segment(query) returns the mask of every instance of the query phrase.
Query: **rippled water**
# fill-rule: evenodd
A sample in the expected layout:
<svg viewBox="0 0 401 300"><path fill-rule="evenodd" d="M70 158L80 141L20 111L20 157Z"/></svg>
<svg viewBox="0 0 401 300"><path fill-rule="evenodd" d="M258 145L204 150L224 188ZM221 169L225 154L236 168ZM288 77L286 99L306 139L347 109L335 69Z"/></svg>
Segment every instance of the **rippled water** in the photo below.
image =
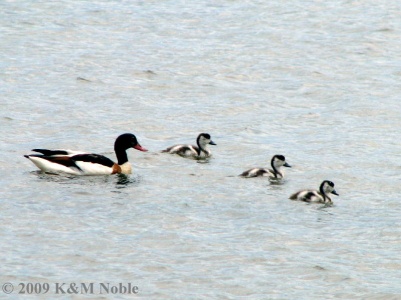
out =
<svg viewBox="0 0 401 300"><path fill-rule="evenodd" d="M401 299L400 222L401 205L399 200L401 160L399 134L401 130L399 95L401 91L400 52L401 4L395 1L336 1L328 2L312 1L204 1L196 4L179 1L3 1L0 5L0 65L1 189L0 240L2 259L0 282L21 283L93 282L132 283L139 287L137 298L150 299L342 299ZM117 135L131 131L150 152L128 151L136 173L129 176L70 177L42 174L22 155L34 148L69 148L96 152L115 159L112 146ZM193 143L199 132L209 132L218 146L212 146L213 158L203 163L159 152L175 143ZM317 188L323 179L334 180L338 194L332 208L289 201L290 194L302 188ZM236 175L251 167L268 166L271 155L284 154L291 165L283 184L270 184L265 178L243 179Z"/></svg>

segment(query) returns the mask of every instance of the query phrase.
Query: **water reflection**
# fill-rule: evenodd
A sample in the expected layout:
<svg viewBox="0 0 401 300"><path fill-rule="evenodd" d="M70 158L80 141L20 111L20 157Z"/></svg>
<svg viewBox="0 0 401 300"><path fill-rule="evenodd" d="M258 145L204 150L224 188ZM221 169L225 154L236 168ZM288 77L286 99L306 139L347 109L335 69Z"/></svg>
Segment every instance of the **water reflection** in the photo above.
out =
<svg viewBox="0 0 401 300"><path fill-rule="evenodd" d="M67 180L72 180L76 178L77 178L77 176L64 173L53 173L43 172L39 170L35 170L37 171L31 171L30 173L34 175L36 175L39 180L44 180L52 182L59 182L63 183L64 182Z"/></svg>
<svg viewBox="0 0 401 300"><path fill-rule="evenodd" d="M334 203L325 203L327 204L323 204L316 209L321 210L327 210L325 209L330 208L334 206Z"/></svg>
<svg viewBox="0 0 401 300"><path fill-rule="evenodd" d="M131 177L129 175L121 174L117 174L116 177L117 179L116 184L116 188L122 189L120 188L125 188L130 184L137 183L139 182L139 178Z"/></svg>
<svg viewBox="0 0 401 300"><path fill-rule="evenodd" d="M197 163L208 163L214 158L212 157L205 157L201 156L203 157L192 157L193 160L196 160Z"/></svg>
<svg viewBox="0 0 401 300"><path fill-rule="evenodd" d="M270 185L275 186L280 186L284 184L285 182L285 180L279 179L275 180L277 179L269 179Z"/></svg>
<svg viewBox="0 0 401 300"><path fill-rule="evenodd" d="M71 184L73 183L83 185L97 185L106 183L115 182L117 188L124 188L131 184L140 182L140 177L135 177L123 174L112 175L96 176L79 176L62 173L58 174L48 173L40 171L32 171L31 174L36 175L39 180L44 180L50 182L54 182L62 184Z"/></svg>

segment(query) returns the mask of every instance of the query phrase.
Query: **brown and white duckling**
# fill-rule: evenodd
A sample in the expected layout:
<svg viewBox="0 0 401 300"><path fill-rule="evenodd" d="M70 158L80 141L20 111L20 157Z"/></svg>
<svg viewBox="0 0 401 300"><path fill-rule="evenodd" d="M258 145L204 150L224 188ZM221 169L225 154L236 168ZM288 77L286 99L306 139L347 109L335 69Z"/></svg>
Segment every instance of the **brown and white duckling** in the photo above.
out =
<svg viewBox="0 0 401 300"><path fill-rule="evenodd" d="M274 155L271 160L271 165L272 169L258 168L253 168L243 172L240 176L248 178L255 177L263 176L267 176L271 179L283 179L284 177L284 171L281 170L281 167L292 167L285 161L285 157L282 155Z"/></svg>
<svg viewBox="0 0 401 300"><path fill-rule="evenodd" d="M319 190L302 190L298 192L291 195L289 199L294 200L298 200L307 202L320 203L331 204L333 203L330 197L328 196L330 193L339 196L339 194L335 191L333 182L328 180L324 180L321 184Z"/></svg>
<svg viewBox="0 0 401 300"><path fill-rule="evenodd" d="M188 157L193 157L197 158L202 157L207 157L211 156L211 152L208 148L208 145L216 145L211 139L211 138L210 134L206 133L202 133L200 134L199 134L196 141L197 145L181 144L172 146L164 150L162 150L162 152L166 152L172 154L177 154L181 156Z"/></svg>
<svg viewBox="0 0 401 300"><path fill-rule="evenodd" d="M139 144L135 135L128 132L117 137L114 147L118 162L116 163L102 155L79 151L63 150L33 149L32 151L37 152L42 154L37 154L23 155L29 159L40 169L45 172L52 173L64 173L76 175L109 175L118 173L127 174L131 174L132 170L131 164L128 161L126 150L132 148L142 151L148 151Z"/></svg>

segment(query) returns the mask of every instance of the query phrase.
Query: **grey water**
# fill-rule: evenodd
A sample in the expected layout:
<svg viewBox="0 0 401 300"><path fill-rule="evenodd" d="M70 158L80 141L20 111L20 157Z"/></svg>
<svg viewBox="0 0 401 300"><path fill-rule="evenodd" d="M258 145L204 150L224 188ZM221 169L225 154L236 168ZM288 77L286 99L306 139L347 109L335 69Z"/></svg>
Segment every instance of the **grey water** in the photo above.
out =
<svg viewBox="0 0 401 300"><path fill-rule="evenodd" d="M401 123L401 1L330 1L69 1L4 1L0 2L0 169L0 247L1 251L0 284L11 283L15 288L10 296L0 289L0 298L20 297L20 283L49 283L49 293L33 293L32 297L161 299L401 299L400 219ZM100 153L114 160L113 144L116 137L125 132L132 132L149 152L127 151L135 172L131 175L76 177L41 173L24 155L34 148L62 148ZM131 283L139 288L137 294L56 294L55 283L92 283ZM193 143L200 132L209 132L217 146L211 146L213 158L202 162L159 152L167 147L179 143ZM282 184L272 184L265 178L246 179L236 176L250 167L268 167L273 154L283 154L291 166ZM291 194L303 188L317 188L325 178L333 181L340 196L333 196L334 206L313 205L287 199Z"/></svg>

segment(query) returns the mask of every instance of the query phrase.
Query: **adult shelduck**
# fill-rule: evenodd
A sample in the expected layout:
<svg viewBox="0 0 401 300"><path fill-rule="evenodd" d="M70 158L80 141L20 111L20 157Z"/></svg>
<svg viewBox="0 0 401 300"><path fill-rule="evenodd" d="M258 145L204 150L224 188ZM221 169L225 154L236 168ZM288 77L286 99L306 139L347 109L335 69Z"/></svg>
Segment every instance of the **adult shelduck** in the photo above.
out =
<svg viewBox="0 0 401 300"><path fill-rule="evenodd" d="M114 148L118 162L116 163L102 155L78 151L64 150L32 149L32 151L37 152L42 154L37 154L23 155L29 159L41 170L48 173L66 173L76 175L107 175L119 173L124 174L132 174L132 167L128 160L126 149L133 148L142 151L148 151L139 144L135 135L130 133L126 133L119 136L115 141Z"/></svg>

